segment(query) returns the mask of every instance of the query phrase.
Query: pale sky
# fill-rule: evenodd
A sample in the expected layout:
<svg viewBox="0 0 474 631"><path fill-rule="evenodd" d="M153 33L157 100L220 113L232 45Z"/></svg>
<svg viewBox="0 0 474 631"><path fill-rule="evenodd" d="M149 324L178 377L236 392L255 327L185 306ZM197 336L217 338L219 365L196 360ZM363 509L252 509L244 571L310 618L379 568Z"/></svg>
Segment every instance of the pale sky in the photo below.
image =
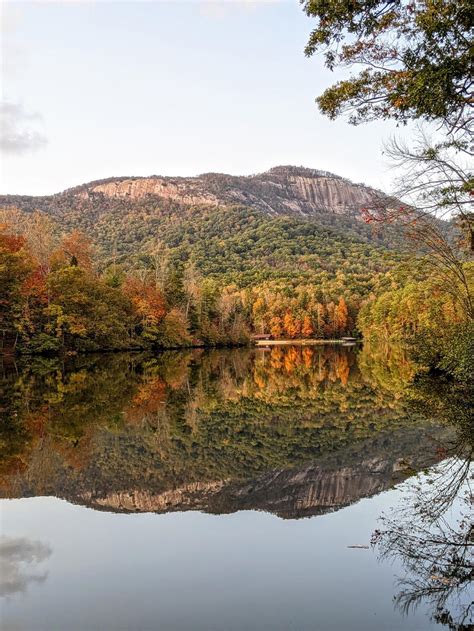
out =
<svg viewBox="0 0 474 631"><path fill-rule="evenodd" d="M2 34L1 107L3 136L0 193L51 194L81 183L111 176L140 175L194 175L210 171L244 175L259 172L283 163L327 170L387 190L392 177L382 157L382 142L397 130L392 123L377 123L353 128L343 120L331 122L319 113L313 99L339 77L324 68L321 57L305 58L303 50L313 23L303 12L297 0L242 2L227 1L111 2L106 0L91 2L60 1L56 2L2 2Z"/></svg>

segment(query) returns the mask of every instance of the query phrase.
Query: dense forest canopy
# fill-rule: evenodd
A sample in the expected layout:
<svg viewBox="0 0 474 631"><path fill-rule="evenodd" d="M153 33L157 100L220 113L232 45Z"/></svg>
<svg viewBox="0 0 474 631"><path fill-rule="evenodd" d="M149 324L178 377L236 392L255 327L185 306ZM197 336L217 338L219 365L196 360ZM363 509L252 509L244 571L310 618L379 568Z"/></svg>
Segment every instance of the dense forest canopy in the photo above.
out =
<svg viewBox="0 0 474 631"><path fill-rule="evenodd" d="M354 333L360 304L380 285L395 283L391 270L402 261L405 255L387 247L391 238L374 233L361 222L347 217L315 219L268 215L247 207L178 206L152 197L137 203L123 201L108 207L104 197L71 208L61 216L52 218L46 211L31 212L5 209L1 236L2 278L5 298L1 313L4 347L13 343L18 350L37 352L49 351L172 346L245 342L252 332L269 332L276 337L335 337ZM393 231L393 244L400 237Z"/></svg>
<svg viewBox="0 0 474 631"><path fill-rule="evenodd" d="M412 254L403 249L400 232L394 227L376 231L353 216L323 214L319 217L272 216L245 206L216 207L179 205L159 198L112 201L100 196L56 212L4 209L0 243L2 298L0 316L4 348L27 352L80 351L245 343L253 333L268 333L277 338L335 338L362 333L371 338L377 331L389 339L385 322L371 323L367 305L385 291L399 292L408 279L424 284L429 277L422 258L415 265ZM449 323L464 322L455 305L441 307L458 315ZM431 309L417 304L417 315ZM423 292L427 302L432 302L429 288ZM362 306L363 318L357 321Z"/></svg>

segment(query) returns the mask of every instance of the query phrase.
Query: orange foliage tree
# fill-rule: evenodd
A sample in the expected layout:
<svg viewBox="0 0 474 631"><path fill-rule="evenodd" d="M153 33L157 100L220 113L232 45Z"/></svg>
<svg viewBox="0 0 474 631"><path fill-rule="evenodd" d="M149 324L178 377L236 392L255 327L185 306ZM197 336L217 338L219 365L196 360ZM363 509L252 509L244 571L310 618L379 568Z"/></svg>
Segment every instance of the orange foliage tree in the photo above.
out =
<svg viewBox="0 0 474 631"><path fill-rule="evenodd" d="M92 269L92 245L90 239L85 234L78 230L74 230L63 237L60 248L62 253L68 257L68 263L71 265L78 265L87 270Z"/></svg>
<svg viewBox="0 0 474 631"><path fill-rule="evenodd" d="M282 325L281 318L277 316L275 316L271 318L270 323L270 331L271 335L275 338L279 338L282 337L283 333L283 329Z"/></svg>
<svg viewBox="0 0 474 631"><path fill-rule="evenodd" d="M305 315L303 321L301 330L301 334L305 337L310 337L314 334L314 330L311 318L309 315Z"/></svg>
<svg viewBox="0 0 474 631"><path fill-rule="evenodd" d="M125 293L131 301L133 306L135 317L135 326L143 330L144 328L155 327L161 322L165 315L166 311L164 299L159 289L152 283L140 279L136 277L131 276L126 279L123 288Z"/></svg>
<svg viewBox="0 0 474 631"><path fill-rule="evenodd" d="M334 310L334 320L335 332L339 334L343 334L346 330L348 325L348 310L347 305L344 298L340 297L339 301Z"/></svg>
<svg viewBox="0 0 474 631"><path fill-rule="evenodd" d="M284 329L286 334L290 339L294 339L300 334L301 330L301 322L295 318L291 312L287 311L284 317Z"/></svg>

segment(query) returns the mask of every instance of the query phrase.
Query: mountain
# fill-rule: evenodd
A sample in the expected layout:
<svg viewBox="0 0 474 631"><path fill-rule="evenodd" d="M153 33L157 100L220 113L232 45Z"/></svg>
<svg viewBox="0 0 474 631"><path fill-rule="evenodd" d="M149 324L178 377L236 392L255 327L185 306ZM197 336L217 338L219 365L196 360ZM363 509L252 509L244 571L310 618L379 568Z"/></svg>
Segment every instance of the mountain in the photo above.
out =
<svg viewBox="0 0 474 631"><path fill-rule="evenodd" d="M64 342L79 350L117 348L150 344L161 347L242 342L252 333L270 330L275 337L332 337L353 334L361 304L380 290L397 282L392 272L403 259L400 231L389 225L378 231L361 220L360 210L379 192L328 173L295 167L277 167L265 173L248 177L208 174L193 178L116 178L85 184L55 195L42 197L4 196L0 201L7 230L26 235L27 266L47 259L51 272L46 280L42 269L28 277L26 290L11 280L18 277L18 270L4 275L12 289L4 328L9 331L8 349L17 344L17 330L22 331L18 348L39 352L57 350L64 313L68 312L68 333ZM55 289L53 311L59 318L54 336L42 300L26 298L25 292L37 282ZM144 316L143 298L148 290L156 297L152 311ZM125 313L133 313L138 309L133 323ZM17 259L4 255L13 267ZM16 301L24 307L10 308ZM7 234L6 243L15 243Z"/></svg>
<svg viewBox="0 0 474 631"><path fill-rule="evenodd" d="M99 195L111 198L125 198L136 200L152 195L186 204L233 205L239 204L259 209L269 214L292 214L309 216L321 213L352 214L357 215L361 206L368 203L375 194L374 190L362 185L354 184L347 180L327 172L300 167L281 166L275 167L264 173L250 176L233 176L215 173L210 173L190 178L154 177L142 178L116 178L92 183L68 192L86 199Z"/></svg>
<svg viewBox="0 0 474 631"><path fill-rule="evenodd" d="M83 185L47 197L0 196L0 207L16 207L26 214L39 210L51 217L62 231L81 230L94 241L100 261L117 261L127 268L143 264L143 258L159 246L167 250L168 259L173 267L192 262L206 277L211 276L223 283L235 283L239 286L249 286L271 279L287 282L316 282L321 274L334 275L338 269L349 274L348 263L357 268L355 284L367 286L368 277L385 271L398 255L394 252L387 256L385 248L401 250L401 234L391 225L378 232L361 221L359 210L379 193L370 188L323 171L288 166L274 168L262 174L242 177L219 174L207 174L190 178L152 177L112 178Z"/></svg>
<svg viewBox="0 0 474 631"><path fill-rule="evenodd" d="M81 185L53 196L40 198L16 196L5 196L0 198L0 204L16 203L21 207L37 206L52 209L62 207L64 203L93 202L100 200L125 199L133 203L148 198L166 200L185 205L243 205L258 209L270 215L283 214L302 216L313 216L323 213L346 214L357 216L361 207L369 203L378 192L361 184L355 184L346 179L324 171L291 166L277 166L261 174L246 176L234 176L216 173L209 173L193 177L114 177Z"/></svg>

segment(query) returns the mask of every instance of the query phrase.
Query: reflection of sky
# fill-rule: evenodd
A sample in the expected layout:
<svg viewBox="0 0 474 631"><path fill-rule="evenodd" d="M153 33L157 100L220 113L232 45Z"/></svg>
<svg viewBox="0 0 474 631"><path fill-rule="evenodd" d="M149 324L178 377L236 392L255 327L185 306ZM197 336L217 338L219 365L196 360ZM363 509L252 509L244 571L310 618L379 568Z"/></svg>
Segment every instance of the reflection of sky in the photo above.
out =
<svg viewBox="0 0 474 631"><path fill-rule="evenodd" d="M39 541L34 541L24 538L0 537L0 596L8 596L20 592L25 592L29 583L41 583L45 581L47 577L47 572L40 572L36 571L36 566L50 556L52 551L50 547Z"/></svg>
<svg viewBox="0 0 474 631"><path fill-rule="evenodd" d="M264 513L247 512L218 516L195 513L121 515L94 511L49 498L2 501L3 534L50 542L55 551L48 561L49 578L41 587L30 586L28 592L3 602L2 623L8 629L66 629L70 631L135 629L194 630L290 629L323 631L400 629L418 631L434 628L420 608L414 615L404 619L394 610L392 598L396 591L394 576L398 567L378 563L372 550L348 549L348 545L368 543L379 514L390 507L399 497L399 491L391 491L331 514L297 521L283 520Z"/></svg>

